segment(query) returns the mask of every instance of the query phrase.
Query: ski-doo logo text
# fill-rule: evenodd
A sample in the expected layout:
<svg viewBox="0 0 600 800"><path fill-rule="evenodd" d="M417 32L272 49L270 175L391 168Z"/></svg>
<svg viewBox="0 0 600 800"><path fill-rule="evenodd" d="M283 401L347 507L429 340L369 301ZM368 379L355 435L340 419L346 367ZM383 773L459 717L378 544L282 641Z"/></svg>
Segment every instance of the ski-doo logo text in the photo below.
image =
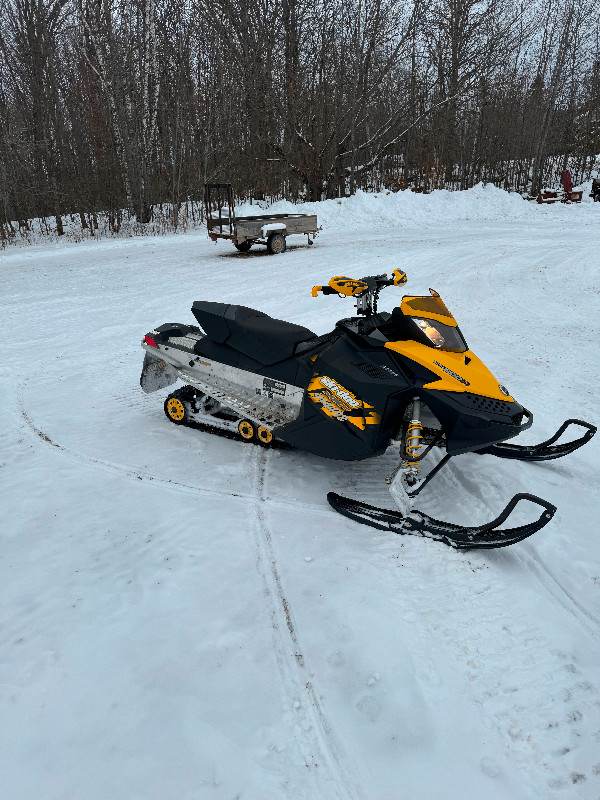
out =
<svg viewBox="0 0 600 800"><path fill-rule="evenodd" d="M470 382L466 380L436 360L433 363L439 367L454 378L463 384L469 387Z"/></svg>
<svg viewBox="0 0 600 800"><path fill-rule="evenodd" d="M360 401L351 393L343 388L335 381L325 376L321 376L321 384L331 391L337 397L335 398L343 401L353 408L357 408L361 405Z"/></svg>
<svg viewBox="0 0 600 800"><path fill-rule="evenodd" d="M367 425L378 425L380 421L380 415L374 410L373 406L360 400L351 392L332 379L326 376L319 376L316 372L308 385L308 394L311 400L320 406L322 411L328 416L342 422L347 422L364 431Z"/></svg>

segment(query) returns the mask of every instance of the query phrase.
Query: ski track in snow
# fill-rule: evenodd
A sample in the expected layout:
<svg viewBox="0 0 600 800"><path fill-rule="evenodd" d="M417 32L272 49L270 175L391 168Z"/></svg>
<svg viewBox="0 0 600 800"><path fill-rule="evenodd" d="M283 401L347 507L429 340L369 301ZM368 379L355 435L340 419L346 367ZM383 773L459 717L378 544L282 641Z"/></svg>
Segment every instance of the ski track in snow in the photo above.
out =
<svg viewBox="0 0 600 800"><path fill-rule="evenodd" d="M507 614L502 614L505 586L486 583L472 596L462 597L460 610L456 608L457 595L452 585L430 583L423 603L423 584L411 583L402 577L402 603L409 602L424 631L441 632L443 642L465 672L465 683L475 690L475 702L487 709L505 695L530 693L536 702L529 707L520 704L513 706L513 715L504 708L485 713L485 724L508 736L528 781L535 787L539 771L548 772L547 789L556 790L586 779L585 774L571 770L557 771L552 762L577 749L571 742L582 736L580 724L582 713L575 705L592 704L600 708L600 693L594 684L576 679L564 696L563 714L548 715L547 729L556 729L558 742L552 752L541 752L535 737L541 732L526 729L519 719L533 715L538 702L544 703L534 692L542 668L545 693L555 684L558 693L562 684L554 676L567 672L577 676L578 670L563 652L553 649L551 642L539 636L534 625L514 621L514 608ZM255 449L255 491L245 495L183 483L139 472L135 467L109 462L79 453L55 441L33 421L23 405L21 384L18 394L18 404L23 419L34 436L66 457L90 467L115 472L131 479L151 481L167 490L204 495L226 495L250 503L255 513L256 567L261 579L273 631L274 650L285 695L284 704L293 716L294 746L313 776L316 788L329 797L359 800L366 797L351 773L340 742L324 712L299 641L292 609L284 591L268 520L270 506L295 509L293 505L267 497L266 486L269 449L241 444ZM578 602L543 563L531 548L519 558L548 596L570 614L587 634L599 638L599 620ZM500 630L511 635L510 647L521 656L521 662L513 664L512 672L521 674L531 671L531 681L516 688L509 686L506 673L499 679L484 668L497 652L497 634ZM397 533L375 538L374 550L392 565L398 558ZM454 608L453 620L461 619L461 627L435 622L438 608ZM423 672L424 680L437 685L440 674L430 660ZM330 514L317 507L303 504L303 513ZM397 590L397 575L393 572L387 586L392 594ZM462 559L462 554L452 553L442 546L442 557ZM474 637L473 632L477 624L484 633ZM527 618L527 610L522 607L522 620ZM486 569L479 564L472 571Z"/></svg>
<svg viewBox="0 0 600 800"><path fill-rule="evenodd" d="M365 797L356 780L349 777L350 769L338 738L324 712L322 704L307 668L293 620L293 612L284 592L268 520L267 504L288 508L293 505L275 501L265 495L268 449L242 443L241 447L252 447L256 450L255 493L246 495L186 484L141 472L137 468L95 458L73 450L54 440L33 421L23 404L22 393L26 384L22 382L17 393L17 405L29 431L39 440L56 449L64 456L88 467L112 472L134 480L150 481L168 490L204 495L224 495L249 502L254 506L255 516L256 567L261 578L273 630L274 648L282 683L286 691L285 706L293 711L295 745L303 744L300 754L307 768L314 773L316 786L323 783L324 796L344 800L361 800ZM304 509L313 513L329 514L318 508L304 505Z"/></svg>
<svg viewBox="0 0 600 800"><path fill-rule="evenodd" d="M262 581L273 630L274 648L287 707L293 709L294 745L325 796L360 800L365 797L356 780L350 777L347 759L331 724L325 715L307 668L293 619L293 611L284 593L268 521L268 505L296 510L294 505L268 497L266 491L268 450L256 446L256 481L254 493L243 494L183 483L142 472L138 468L95 458L66 447L36 425L24 405L22 396L26 383L21 383L17 392L17 405L30 433L65 457L89 467L119 474L135 481L151 481L165 489L190 494L228 496L252 504L255 511L256 566ZM544 670L545 689L552 688L553 675L577 671L565 653L552 649L550 643L537 635L534 627L514 623L513 614L501 615L504 587L489 585L479 589L476 597L465 600L452 619L460 618L464 624L458 628L433 622L439 608L455 607L456 593L427 591L428 605L414 602L422 593L422 586L408 583L403 577L403 601L409 601L424 630L441 631L449 650L468 666L465 680L476 692L475 701L485 709L507 694L534 692L539 673L530 668L534 665ZM495 725L501 734L507 734L528 779L534 787L540 770L549 772L548 790L557 790L586 779L585 774L574 771L558 772L549 764L575 750L570 741L583 735L579 730L582 713L571 700L600 704L600 692L589 682L576 681L564 698L564 720L549 716L546 727L568 731L561 740L569 743L557 745L551 753L540 753L535 738L537 732L525 729L518 720L536 709L518 706L512 716L504 709L485 714L486 725ZM472 643L474 625L481 626L482 616L488 629L511 632L511 647L524 659L512 669L521 673L531 670L531 684L520 683L518 690L507 685L505 675L499 680L481 668L496 654L496 640L492 634L479 636L473 653L466 642ZM578 603L532 550L520 559L550 597L569 613L590 636L598 637L598 618ZM398 559L395 534L387 534L377 549L387 559ZM424 671L424 680L437 683L440 675L430 662ZM329 514L318 507L303 504L304 513ZM389 585L392 592L397 584L395 575ZM487 606L482 613L482 597Z"/></svg>
<svg viewBox="0 0 600 800"><path fill-rule="evenodd" d="M94 457L73 449L57 441L35 424L24 405L22 397L22 391L26 384L22 383L17 392L16 398L17 406L28 431L37 439L56 449L66 458L94 469L110 472L141 482L149 481L166 489L188 494L214 495L237 499L245 502L254 503L256 497L250 493L227 491L213 487L205 487L193 484L188 484L172 479L165 478L155 474L150 474L140 467L118 463ZM272 498L268 498L269 502L283 508L296 509L295 504ZM311 512L328 515L328 511L316 506L310 506ZM258 450L262 449L257 445L248 445ZM204 435L211 436L210 432Z"/></svg>
<svg viewBox="0 0 600 800"><path fill-rule="evenodd" d="M268 519L267 499L265 495L268 457L269 450L257 448L256 467L256 527L257 567L263 581L264 593L270 609L277 660L282 680L287 689L288 699L292 699L292 706L298 719L295 725L296 734L305 738L307 747L303 755L307 760L306 766L320 773L324 761L330 774L329 796L359 800L365 797L354 778L350 778L347 760L337 736L325 714L305 660L296 630L293 611L285 596Z"/></svg>
<svg viewBox="0 0 600 800"><path fill-rule="evenodd" d="M546 590L578 623L588 634L596 639L600 639L600 619L574 598L563 584L543 562L534 550L525 550L524 561L532 573Z"/></svg>
<svg viewBox="0 0 600 800"><path fill-rule="evenodd" d="M214 487L209 488L165 478L145 472L135 466L115 463L85 455L53 440L46 432L37 427L23 405L22 391L26 384L22 382L17 393L17 403L22 417L31 432L41 440L58 450L66 457L90 467L122 475L133 480L150 481L169 490L190 494L221 495L251 503L255 503L255 495L238 492L227 492ZM523 560L532 575L551 598L563 607L587 633L596 639L600 639L600 619L578 602L543 562L534 550L530 549ZM260 491L260 499L268 504L297 511L295 504L264 495L264 481ZM329 517L331 512L320 507L304 503L303 509L312 513ZM272 542L269 534L265 534L268 538L268 545L272 550ZM264 511L260 513L261 525L264 525ZM490 503L488 510L490 517L494 512ZM264 476L264 465L260 465L260 473ZM264 450L256 445L250 445L259 451ZM477 486L473 485L473 494L477 494ZM287 602L281 597L283 605L287 608ZM398 536L391 532L389 536ZM295 636L290 628L290 635Z"/></svg>

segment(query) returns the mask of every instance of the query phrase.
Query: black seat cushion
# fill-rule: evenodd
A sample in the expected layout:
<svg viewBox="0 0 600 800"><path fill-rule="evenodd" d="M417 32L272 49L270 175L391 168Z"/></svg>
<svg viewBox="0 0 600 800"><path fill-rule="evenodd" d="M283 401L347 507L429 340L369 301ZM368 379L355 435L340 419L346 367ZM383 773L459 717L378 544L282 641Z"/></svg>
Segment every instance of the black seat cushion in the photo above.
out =
<svg viewBox="0 0 600 800"><path fill-rule="evenodd" d="M291 357L298 343L316 338L316 334L304 327L273 318L259 311L243 306L203 301L195 301L192 307L192 312L211 341L227 345L265 365L269 365Z"/></svg>

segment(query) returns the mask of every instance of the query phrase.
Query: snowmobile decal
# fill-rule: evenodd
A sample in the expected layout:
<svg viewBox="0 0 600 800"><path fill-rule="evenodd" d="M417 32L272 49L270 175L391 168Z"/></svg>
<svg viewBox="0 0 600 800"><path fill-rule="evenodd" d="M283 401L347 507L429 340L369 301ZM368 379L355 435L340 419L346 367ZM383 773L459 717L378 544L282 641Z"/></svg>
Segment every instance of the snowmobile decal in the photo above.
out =
<svg viewBox="0 0 600 800"><path fill-rule="evenodd" d="M150 393L169 386L176 382L178 374L175 368L156 356L152 353L147 351L145 355L140 384L144 392ZM157 345L149 345L153 348Z"/></svg>
<svg viewBox="0 0 600 800"><path fill-rule="evenodd" d="M336 276L331 278L327 286L313 286L312 291L312 296L317 298L319 290L325 294L337 294L341 296L353 296L362 293L368 289L367 285L364 281L348 278L344 276Z"/></svg>
<svg viewBox="0 0 600 800"><path fill-rule="evenodd" d="M276 395L285 396L286 392L286 385L284 382L278 381L268 378L264 378L263 381L262 394L268 396L271 400ZM261 394L261 391L257 389L257 394Z"/></svg>
<svg viewBox="0 0 600 800"><path fill-rule="evenodd" d="M343 422L348 422L363 431L366 425L378 425L381 418L371 405L358 399L353 393L346 389L333 379L327 376L321 376L315 373L308 387L308 394L311 400L328 416Z"/></svg>

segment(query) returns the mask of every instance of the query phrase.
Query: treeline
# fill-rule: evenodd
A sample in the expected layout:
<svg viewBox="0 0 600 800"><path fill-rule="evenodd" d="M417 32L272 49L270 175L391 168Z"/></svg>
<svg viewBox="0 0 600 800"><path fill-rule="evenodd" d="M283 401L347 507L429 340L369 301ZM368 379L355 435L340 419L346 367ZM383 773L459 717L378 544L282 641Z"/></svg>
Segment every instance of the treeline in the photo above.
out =
<svg viewBox="0 0 600 800"><path fill-rule="evenodd" d="M240 198L270 196L312 200L352 193L358 188L429 191L434 188L466 188L480 181L531 193L556 180L556 171L569 164L576 182L588 177L600 145L600 6L596 0L305 0L61 0L5 0L0 6L0 233L4 239L36 217L52 218L60 235L65 215L78 215L82 228L94 227L94 212L108 212L112 231L120 229L122 209L129 209L141 224L150 222L153 204L168 203L176 227L181 204L201 198L205 181L232 181Z"/></svg>

